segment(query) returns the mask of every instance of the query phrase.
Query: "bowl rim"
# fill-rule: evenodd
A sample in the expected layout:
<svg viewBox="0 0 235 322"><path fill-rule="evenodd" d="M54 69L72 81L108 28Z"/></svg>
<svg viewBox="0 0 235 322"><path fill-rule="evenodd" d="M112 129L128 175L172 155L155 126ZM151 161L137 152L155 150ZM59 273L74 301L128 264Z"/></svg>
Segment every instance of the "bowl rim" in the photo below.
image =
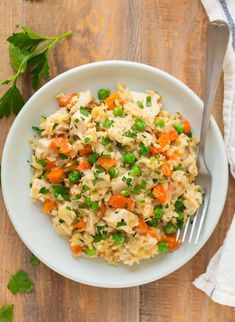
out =
<svg viewBox="0 0 235 322"><path fill-rule="evenodd" d="M9 131L3 148L1 172L2 178L2 193L7 212L13 226L20 238L29 250L43 262L47 266L59 274L74 281L88 285L97 287L122 288L132 287L152 282L162 278L174 272L183 266L197 254L209 239L218 223L222 213L226 199L228 184L228 166L225 145L222 136L215 119L211 116L210 124L213 129L221 147L222 156L224 160L224 162L221 166L226 178L224 178L225 188L221 193L222 194L220 207L218 209L218 217L214 222L207 234L205 239L199 248L198 248L185 257L179 264L173 265L163 273L157 277L147 277L135 282L113 284L105 282L104 283L87 280L83 278L81 279L77 278L55 266L46 259L42 258L25 239L17 226L11 213L10 196L7 195L7 179L6 175L7 171L7 157L12 139L13 139L18 125L23 117L31 106L31 102L37 99L48 87L67 76L75 74L80 71L92 69L94 67L104 67L116 65L132 67L136 67L157 73L168 81L180 87L182 91L186 92L199 106L203 106L202 100L183 82L172 75L156 67L141 63L125 60L104 60L101 61L85 64L68 70L55 77L42 86L37 92L35 92L25 104L15 119Z"/></svg>

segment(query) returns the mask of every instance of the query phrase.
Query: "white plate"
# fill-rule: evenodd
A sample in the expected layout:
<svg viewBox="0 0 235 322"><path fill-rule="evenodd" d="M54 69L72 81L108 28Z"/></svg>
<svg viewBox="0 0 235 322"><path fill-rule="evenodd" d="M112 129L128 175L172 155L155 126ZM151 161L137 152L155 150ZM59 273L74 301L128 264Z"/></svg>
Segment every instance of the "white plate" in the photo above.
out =
<svg viewBox="0 0 235 322"><path fill-rule="evenodd" d="M57 235L53 230L49 216L41 213L39 205L32 202L28 195L29 191L30 170L27 161L31 155L28 145L28 138L33 135L31 127L38 124L41 115L48 115L59 107L54 99L55 95L62 91L67 93L89 89L96 95L98 88L110 88L114 90L117 82L124 81L130 89L138 91L149 89L157 90L163 97L163 103L165 108L171 111L180 111L190 120L193 127L193 132L198 136L200 125L203 105L201 100L184 84L172 76L158 69L138 63L123 61L103 61L82 66L72 69L60 75L49 82L36 92L25 105L13 124L7 138L4 149L2 163L2 187L5 203L11 220L19 236L30 250L43 262L53 270L70 279L86 284L104 287L127 287L139 285L159 279L174 271L183 265L193 257L207 241L217 224L223 208L226 196L228 179L228 170L224 144L219 130L213 118L208 132L206 152L206 159L213 178L211 200L207 217L198 246L186 244L175 252L158 256L133 267L120 266L112 266L99 259L93 260L81 258L77 260L71 256L69 246L65 239Z"/></svg>

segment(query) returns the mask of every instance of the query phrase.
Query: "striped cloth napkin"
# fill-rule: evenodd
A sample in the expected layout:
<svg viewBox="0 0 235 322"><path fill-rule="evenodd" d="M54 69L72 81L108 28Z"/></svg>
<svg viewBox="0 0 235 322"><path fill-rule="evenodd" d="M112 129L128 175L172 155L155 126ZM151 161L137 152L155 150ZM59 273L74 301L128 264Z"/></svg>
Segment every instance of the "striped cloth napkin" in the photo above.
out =
<svg viewBox="0 0 235 322"><path fill-rule="evenodd" d="M223 67L224 75L224 93L223 110L224 132L224 139L231 173L235 179L235 0L201 0L202 3L210 20L222 19L229 23L231 31L231 37L229 46L225 58ZM235 307L235 215L226 237L225 241L221 247L211 260L205 273L198 277L193 283L193 285L205 292L213 301L225 305Z"/></svg>

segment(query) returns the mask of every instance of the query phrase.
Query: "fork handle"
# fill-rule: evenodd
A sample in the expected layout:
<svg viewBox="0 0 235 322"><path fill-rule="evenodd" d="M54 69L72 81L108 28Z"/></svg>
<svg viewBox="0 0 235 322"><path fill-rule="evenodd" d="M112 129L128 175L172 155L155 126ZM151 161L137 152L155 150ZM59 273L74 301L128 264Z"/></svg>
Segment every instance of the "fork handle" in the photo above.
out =
<svg viewBox="0 0 235 322"><path fill-rule="evenodd" d="M220 75L225 54L228 44L230 32L229 27L227 23L221 20L216 20L209 23L207 31L207 47L206 70L205 93L204 106L200 136L199 155L204 158L205 146L206 133L207 133L210 117L212 110Z"/></svg>

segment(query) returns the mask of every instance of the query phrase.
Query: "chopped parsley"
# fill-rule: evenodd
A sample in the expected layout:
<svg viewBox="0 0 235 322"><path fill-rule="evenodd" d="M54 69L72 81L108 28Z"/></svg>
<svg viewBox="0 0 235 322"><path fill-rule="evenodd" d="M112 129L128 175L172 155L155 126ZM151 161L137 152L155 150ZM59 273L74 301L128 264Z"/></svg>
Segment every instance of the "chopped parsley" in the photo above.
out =
<svg viewBox="0 0 235 322"><path fill-rule="evenodd" d="M66 154L60 153L58 155L60 159L65 160L69 158Z"/></svg>
<svg viewBox="0 0 235 322"><path fill-rule="evenodd" d="M80 108L80 113L85 116L87 117L88 115L89 117L90 111L82 106Z"/></svg>
<svg viewBox="0 0 235 322"><path fill-rule="evenodd" d="M40 133L44 130L39 128L40 127L32 126L32 129L38 134L42 134Z"/></svg>
<svg viewBox="0 0 235 322"><path fill-rule="evenodd" d="M151 96L147 96L146 99L146 105L147 107L151 107L152 105L152 100Z"/></svg>
<svg viewBox="0 0 235 322"><path fill-rule="evenodd" d="M105 128L106 129L111 127L111 126L114 122L114 120L111 120L107 118L103 124L103 128Z"/></svg>
<svg viewBox="0 0 235 322"><path fill-rule="evenodd" d="M45 161L42 159L36 159L36 162L42 166L44 168L46 165L46 161Z"/></svg>
<svg viewBox="0 0 235 322"><path fill-rule="evenodd" d="M44 194L45 194L49 193L49 189L45 188L47 187L42 187L39 191L39 193Z"/></svg>
<svg viewBox="0 0 235 322"><path fill-rule="evenodd" d="M52 189L53 189L54 196L56 199L60 196L65 200L69 201L69 191L70 191L69 187L67 187L60 185L52 185Z"/></svg>
<svg viewBox="0 0 235 322"><path fill-rule="evenodd" d="M126 226L127 225L125 221L124 220L123 218L119 223L118 221L116 227Z"/></svg>
<svg viewBox="0 0 235 322"><path fill-rule="evenodd" d="M137 104L139 108L143 109L144 107L143 103L141 101L137 101Z"/></svg>
<svg viewBox="0 0 235 322"><path fill-rule="evenodd" d="M136 139L137 138L137 134L134 132L130 130L129 130L125 132L124 135L126 137Z"/></svg>
<svg viewBox="0 0 235 322"><path fill-rule="evenodd" d="M23 270L18 270L15 275L12 275L7 285L7 287L11 292L12 294L21 293L28 293L32 291L33 289L33 284L28 275L28 273Z"/></svg>
<svg viewBox="0 0 235 322"><path fill-rule="evenodd" d="M92 138L86 137L85 137L83 142L85 143L83 144L87 144L91 139Z"/></svg>

